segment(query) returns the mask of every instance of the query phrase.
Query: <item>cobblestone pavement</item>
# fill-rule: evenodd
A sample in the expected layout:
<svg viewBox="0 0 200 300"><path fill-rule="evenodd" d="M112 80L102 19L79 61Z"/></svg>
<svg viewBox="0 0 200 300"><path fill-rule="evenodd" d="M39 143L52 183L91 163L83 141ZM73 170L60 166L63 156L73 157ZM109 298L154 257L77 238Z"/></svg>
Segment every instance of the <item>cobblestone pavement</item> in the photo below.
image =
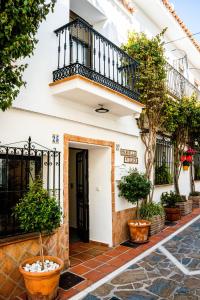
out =
<svg viewBox="0 0 200 300"><path fill-rule="evenodd" d="M100 299L109 300L117 300L121 299L134 300L162 300L166 299L171 300L200 300L200 273L197 275L187 275L158 249L134 264L114 278L101 286L86 296L83 300L96 300ZM200 271L200 219L182 231L163 246L186 267L187 267L189 271Z"/></svg>
<svg viewBox="0 0 200 300"><path fill-rule="evenodd" d="M178 261L186 267L189 271L200 270L200 220L198 220L176 236L169 241L164 246Z"/></svg>

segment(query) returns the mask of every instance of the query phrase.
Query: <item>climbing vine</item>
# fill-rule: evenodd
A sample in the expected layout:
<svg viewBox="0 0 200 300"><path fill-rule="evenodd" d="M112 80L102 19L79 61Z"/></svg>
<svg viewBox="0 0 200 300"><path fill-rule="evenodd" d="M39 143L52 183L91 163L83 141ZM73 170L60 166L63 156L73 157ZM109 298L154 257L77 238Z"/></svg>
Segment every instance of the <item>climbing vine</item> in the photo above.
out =
<svg viewBox="0 0 200 300"><path fill-rule="evenodd" d="M140 101L146 106L139 119L138 124L142 132L141 137L145 147L145 160L146 174L148 179L152 179L152 173L155 156L157 132L161 130L165 118L165 114L164 110L167 99L166 78L167 77L165 65L166 61L164 53L163 40L163 36L166 30L165 28L161 33L149 39L145 33L136 33L134 32L130 33L127 43L123 46L123 50L127 52L128 54L139 62L139 79L136 84L140 94Z"/></svg>

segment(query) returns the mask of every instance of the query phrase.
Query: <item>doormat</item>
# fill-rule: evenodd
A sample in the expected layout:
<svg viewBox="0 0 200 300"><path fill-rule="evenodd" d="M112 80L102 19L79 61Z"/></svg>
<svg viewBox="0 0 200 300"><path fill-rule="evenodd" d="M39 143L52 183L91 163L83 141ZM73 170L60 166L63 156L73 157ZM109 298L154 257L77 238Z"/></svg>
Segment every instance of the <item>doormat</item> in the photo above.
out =
<svg viewBox="0 0 200 300"><path fill-rule="evenodd" d="M59 283L59 287L65 290L67 290L71 288L72 287L73 287L84 280L85 280L85 279L81 277L70 272L65 272L61 274Z"/></svg>
<svg viewBox="0 0 200 300"><path fill-rule="evenodd" d="M142 245L144 244L142 244L134 243L129 240L128 240L124 242L120 244L120 245L132 248L136 248Z"/></svg>
<svg viewBox="0 0 200 300"><path fill-rule="evenodd" d="M165 226L171 226L169 227L174 226L178 223L174 221L175 222L169 221L165 221Z"/></svg>

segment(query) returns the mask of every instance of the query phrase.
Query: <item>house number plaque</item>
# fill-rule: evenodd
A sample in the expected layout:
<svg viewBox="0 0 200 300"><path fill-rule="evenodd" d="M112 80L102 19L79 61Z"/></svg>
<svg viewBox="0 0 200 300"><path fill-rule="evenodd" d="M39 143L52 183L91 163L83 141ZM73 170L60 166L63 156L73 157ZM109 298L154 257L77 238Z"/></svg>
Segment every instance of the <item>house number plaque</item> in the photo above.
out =
<svg viewBox="0 0 200 300"><path fill-rule="evenodd" d="M137 151L133 150L125 149L120 149L120 152L121 156L124 156L124 163L134 164L138 164L138 162Z"/></svg>

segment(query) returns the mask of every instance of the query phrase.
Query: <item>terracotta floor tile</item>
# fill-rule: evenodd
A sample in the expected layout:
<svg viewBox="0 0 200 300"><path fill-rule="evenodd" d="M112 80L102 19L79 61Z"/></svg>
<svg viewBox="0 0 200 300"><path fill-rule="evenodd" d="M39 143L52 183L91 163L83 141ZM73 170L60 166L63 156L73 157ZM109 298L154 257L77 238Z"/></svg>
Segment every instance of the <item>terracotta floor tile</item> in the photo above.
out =
<svg viewBox="0 0 200 300"><path fill-rule="evenodd" d="M100 255L96 257L95 258L95 259L102 262L106 262L112 259L112 257L110 256L105 255L107 254L103 255L105 254L101 255Z"/></svg>
<svg viewBox="0 0 200 300"><path fill-rule="evenodd" d="M82 261L82 262L93 258L93 256L89 254L84 253L80 253L80 254L75 255L72 257L80 260Z"/></svg>
<svg viewBox="0 0 200 300"><path fill-rule="evenodd" d="M92 284L92 281L85 279L87 280L85 280L79 284L77 285L76 286L76 290L81 291L85 289Z"/></svg>
<svg viewBox="0 0 200 300"><path fill-rule="evenodd" d="M95 260L97 259L94 259L90 260L86 262L83 263L84 266L91 268L95 268L103 264L103 262L101 261Z"/></svg>
<svg viewBox="0 0 200 300"><path fill-rule="evenodd" d="M96 271L97 271L107 274L112 272L117 269L117 266L116 266L109 264L105 264L101 266L97 268L96 267Z"/></svg>
<svg viewBox="0 0 200 300"><path fill-rule="evenodd" d="M89 272L84 275L84 277L93 282L95 282L99 280L105 276L105 274L97 271L96 270L92 270L94 271Z"/></svg>
<svg viewBox="0 0 200 300"><path fill-rule="evenodd" d="M88 254L89 254L93 256L97 256L100 255L104 253L104 251L93 248L91 249L90 249L83 253Z"/></svg>
<svg viewBox="0 0 200 300"><path fill-rule="evenodd" d="M84 274L92 270L90 269L92 268L87 267L83 265L80 265L80 264L70 269L69 271L77 274L80 275Z"/></svg>
<svg viewBox="0 0 200 300"><path fill-rule="evenodd" d="M121 254L122 253L119 249L119 251L115 249L108 251L106 253L107 256L115 257Z"/></svg>
<svg viewBox="0 0 200 300"><path fill-rule="evenodd" d="M73 296L79 292L75 289L72 288L66 291L61 289L59 289L59 291L58 300L64 300L69 299Z"/></svg>
<svg viewBox="0 0 200 300"><path fill-rule="evenodd" d="M124 265L124 261L121 259L117 257L118 258L114 258L109 261L109 264L117 267L122 267L120 266Z"/></svg>
<svg viewBox="0 0 200 300"><path fill-rule="evenodd" d="M73 257L69 257L70 262L70 266L72 267L77 265L81 263L82 263L82 261Z"/></svg>

